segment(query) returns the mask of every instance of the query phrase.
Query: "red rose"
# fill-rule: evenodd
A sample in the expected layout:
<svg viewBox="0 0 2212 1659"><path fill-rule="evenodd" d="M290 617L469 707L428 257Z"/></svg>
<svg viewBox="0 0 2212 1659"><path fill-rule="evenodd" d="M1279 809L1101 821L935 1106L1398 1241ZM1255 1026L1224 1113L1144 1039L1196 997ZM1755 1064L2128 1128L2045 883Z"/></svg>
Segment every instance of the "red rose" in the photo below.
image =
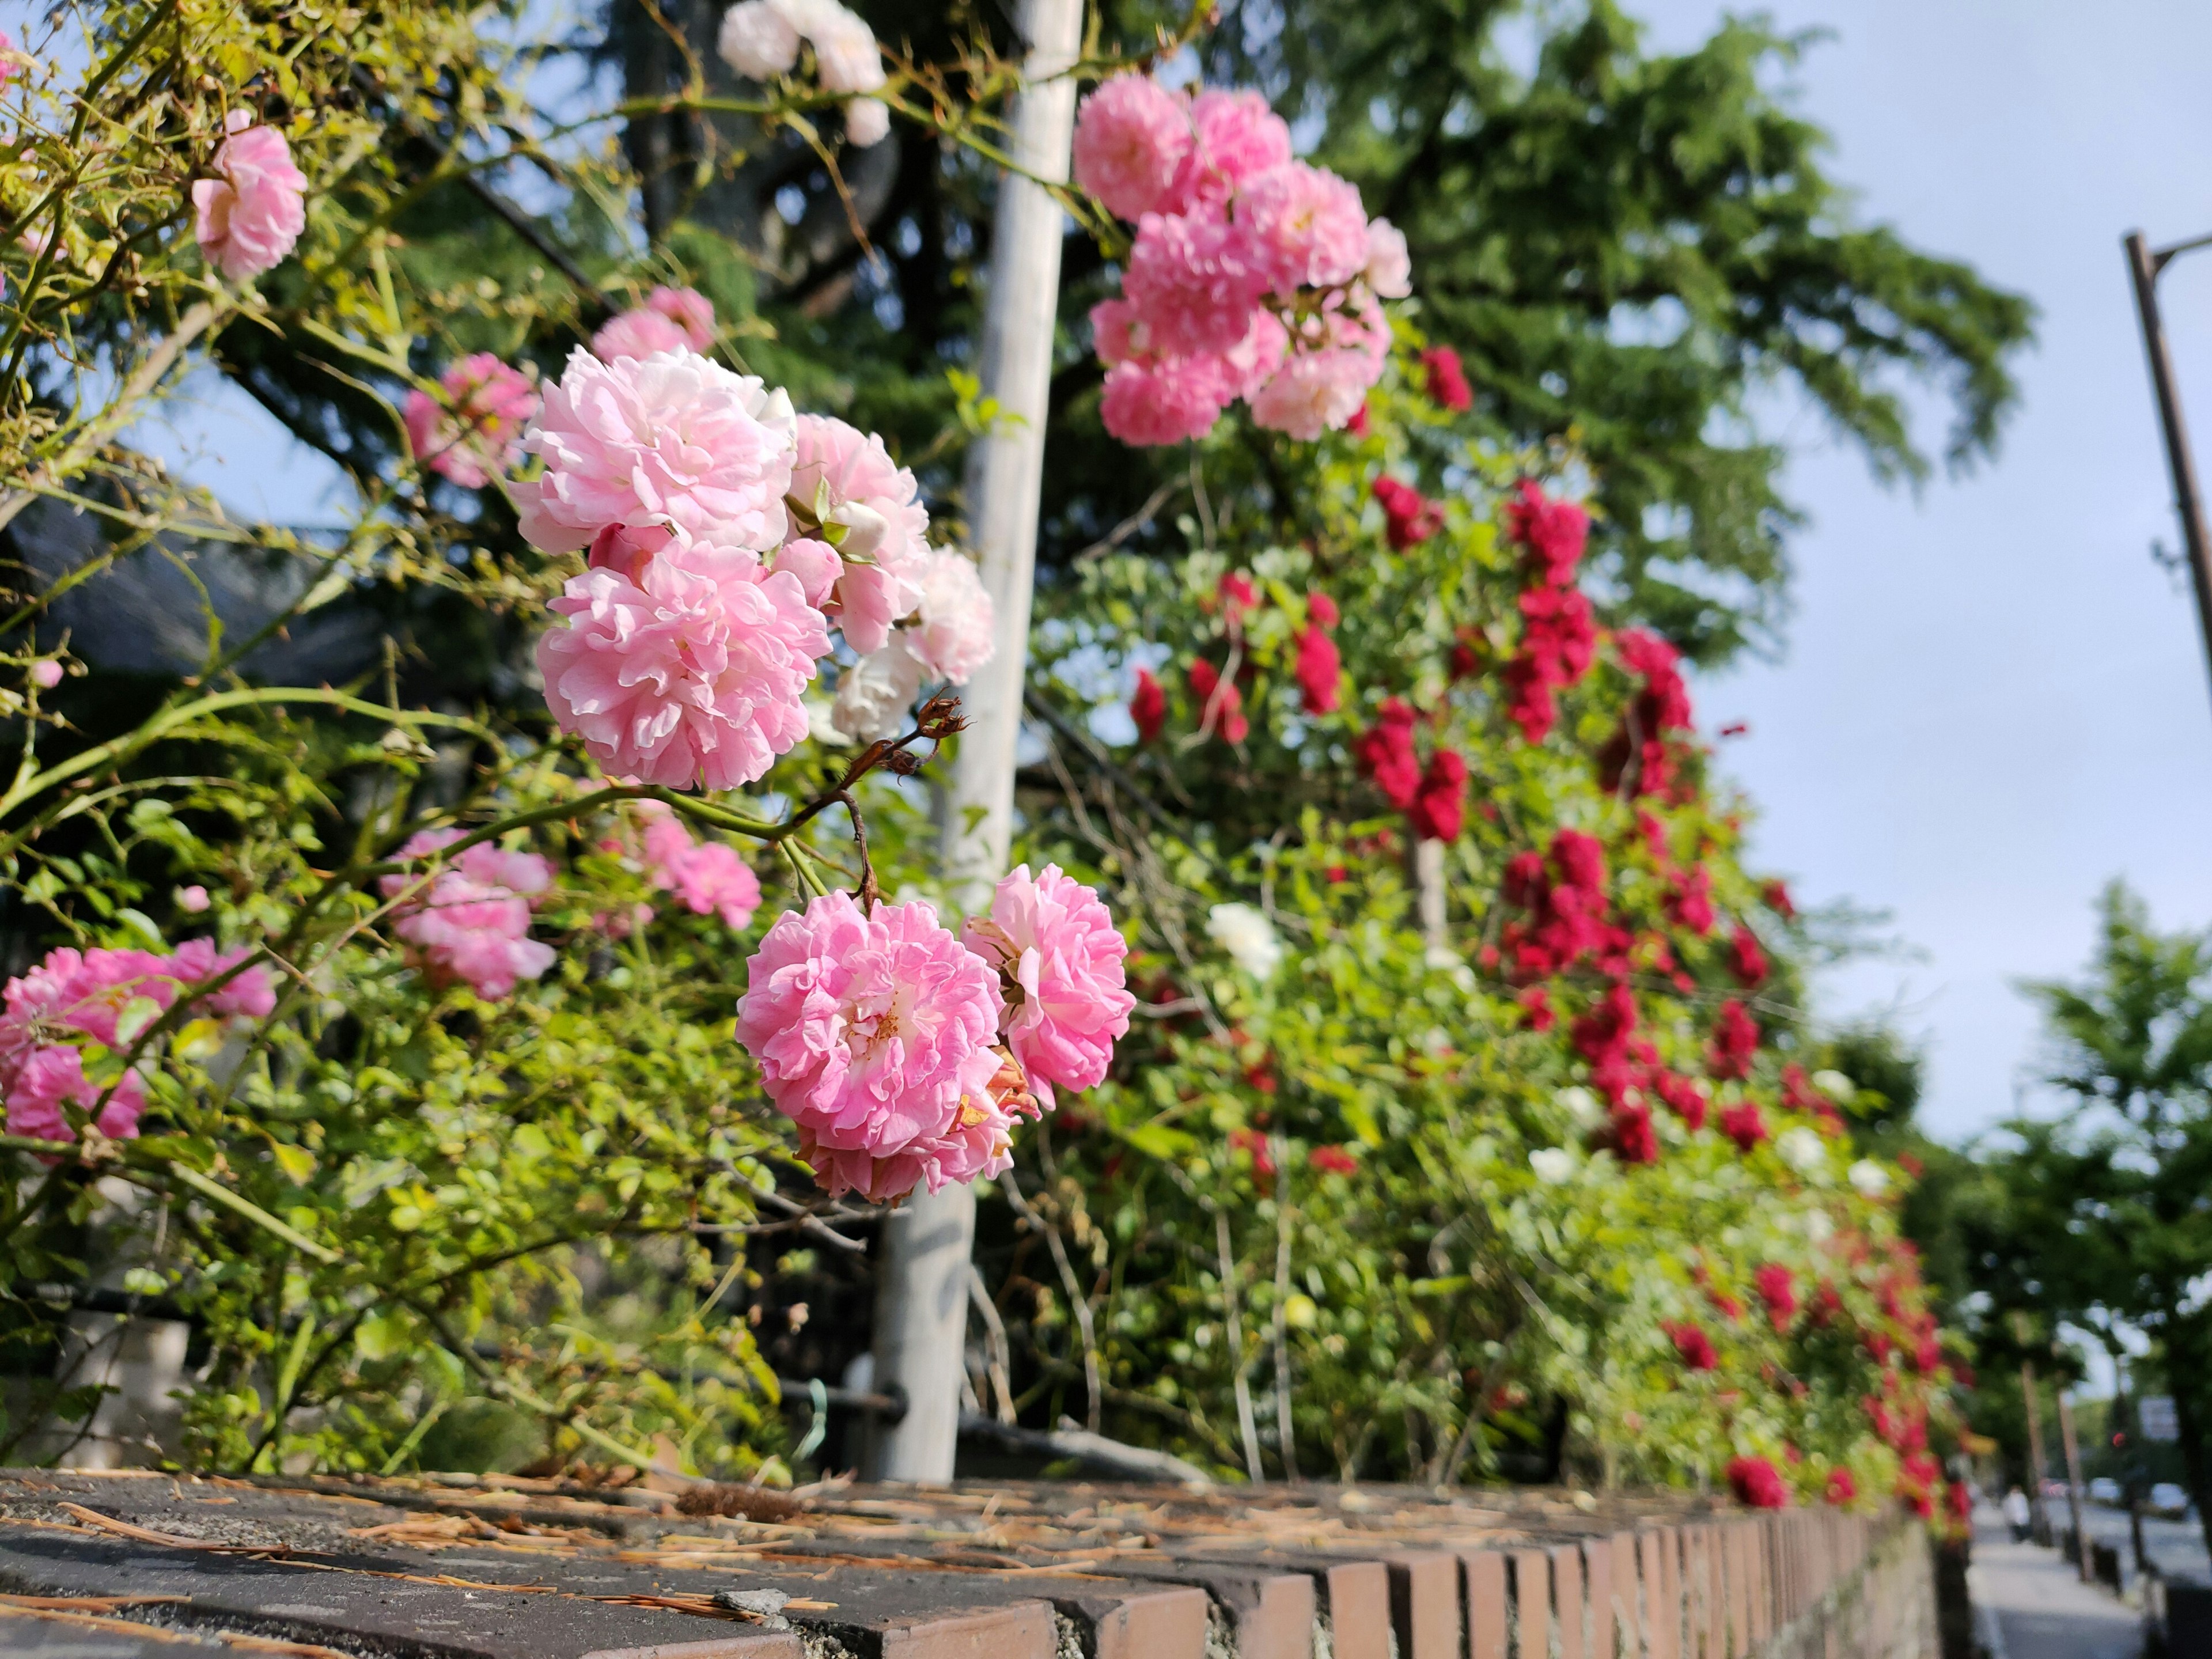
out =
<svg viewBox="0 0 2212 1659"><path fill-rule="evenodd" d="M1740 1456L1729 1462L1725 1474L1734 1495L1745 1505L1760 1509L1781 1509L1788 1506L1789 1494L1785 1481L1771 1462L1763 1458Z"/></svg>

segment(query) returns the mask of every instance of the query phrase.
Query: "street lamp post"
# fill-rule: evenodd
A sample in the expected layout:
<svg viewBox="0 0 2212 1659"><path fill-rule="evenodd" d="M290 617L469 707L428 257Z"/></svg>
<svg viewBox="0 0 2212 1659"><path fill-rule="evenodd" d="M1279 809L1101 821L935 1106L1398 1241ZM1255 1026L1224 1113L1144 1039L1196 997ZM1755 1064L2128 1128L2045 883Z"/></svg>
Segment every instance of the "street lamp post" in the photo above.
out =
<svg viewBox="0 0 2212 1659"><path fill-rule="evenodd" d="M2181 253L2212 244L2212 234L2158 249L2151 249L2141 232L2131 232L2124 240L2168 459L2208 661L2212 664L2212 535L2208 535L2203 504L2191 452L2156 291L2156 283L2166 264Z"/></svg>

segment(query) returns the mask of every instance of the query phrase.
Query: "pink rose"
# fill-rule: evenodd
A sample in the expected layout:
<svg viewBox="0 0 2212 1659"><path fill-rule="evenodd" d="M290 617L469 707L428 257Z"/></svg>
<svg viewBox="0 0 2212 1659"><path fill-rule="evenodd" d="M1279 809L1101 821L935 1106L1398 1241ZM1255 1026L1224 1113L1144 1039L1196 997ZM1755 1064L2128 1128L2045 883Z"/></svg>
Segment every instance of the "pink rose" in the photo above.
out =
<svg viewBox="0 0 2212 1659"><path fill-rule="evenodd" d="M999 881L988 918L970 918L963 928L963 943L999 971L1007 1001L1002 1030L1040 1105L1053 1109L1055 1085L1081 1091L1103 1079L1116 1039L1126 1034L1135 999L1124 988L1126 944L1097 894L1049 864L1033 878L1025 863Z"/></svg>
<svg viewBox="0 0 2212 1659"><path fill-rule="evenodd" d="M1137 307L1158 351L1181 356L1228 350L1243 338L1250 327L1251 313L1273 278L1273 255L1240 225L1203 216L1169 216L1149 213L1142 216L1125 277L1125 294Z"/></svg>
<svg viewBox="0 0 2212 1659"><path fill-rule="evenodd" d="M647 298L646 308L675 324L682 332L685 343L693 351L706 353L713 348L715 339L715 319L712 301L694 289L664 286L654 287Z"/></svg>
<svg viewBox="0 0 2212 1659"><path fill-rule="evenodd" d="M695 349L686 331L678 323L654 309L640 307L621 313L603 325L592 335L592 353L605 362L647 358L658 354L683 353Z"/></svg>
<svg viewBox="0 0 2212 1659"><path fill-rule="evenodd" d="M1158 446L1198 439L1210 432L1231 396L1219 358L1210 357L1173 358L1150 364L1126 361L1107 371L1102 398L1101 417L1109 434L1132 446Z"/></svg>
<svg viewBox="0 0 2212 1659"><path fill-rule="evenodd" d="M304 194L308 180L294 163L285 138L272 128L254 125L246 111L232 111L225 119L228 136L211 158L217 178L195 180L190 192L196 211L195 235L204 256L228 281L242 282L272 269L290 252L305 227Z"/></svg>
<svg viewBox="0 0 2212 1659"><path fill-rule="evenodd" d="M514 465L523 430L539 406L538 394L530 380L489 352L471 355L448 368L440 380L443 399L410 390L404 403L404 419L416 459L465 488L483 488L493 474Z"/></svg>
<svg viewBox="0 0 2212 1659"><path fill-rule="evenodd" d="M668 808L656 802L640 804L653 807L643 839L649 878L656 887L674 892L695 915L718 914L726 927L740 932L749 925L762 902L762 890L756 874L734 848L718 841L697 842Z"/></svg>
<svg viewBox="0 0 2212 1659"><path fill-rule="evenodd" d="M1235 219L1267 257L1276 292L1287 295L1301 288L1330 288L1349 282L1363 270L1370 258L1367 222L1357 188L1331 172L1292 161L1245 181L1235 201Z"/></svg>
<svg viewBox="0 0 2212 1659"><path fill-rule="evenodd" d="M512 487L525 536L549 553L583 548L609 526L673 526L722 546L764 551L783 540L786 516L781 500L791 484L796 423L787 395L688 351L607 363L579 349L531 424L522 448L546 461L543 478Z"/></svg>
<svg viewBox="0 0 2212 1659"><path fill-rule="evenodd" d="M1183 101L1146 75L1131 72L1109 79L1084 99L1073 135L1073 165L1076 182L1119 217L1132 221L1157 208L1193 145L1192 119Z"/></svg>
<svg viewBox="0 0 2212 1659"><path fill-rule="evenodd" d="M855 1188L876 1200L899 1195L900 1182L969 1180L1006 1167L1011 1123L998 1081L1003 1061L993 1048L1002 1006L995 975L942 926L930 904L878 905L868 915L847 894L834 891L777 919L748 966L748 988L738 1005L736 1036L757 1063L769 1098L800 1131L802 1151L832 1194Z"/></svg>
<svg viewBox="0 0 2212 1659"><path fill-rule="evenodd" d="M420 874L392 874L381 878L380 888L387 898L412 895L394 911L393 933L410 947L418 964L434 984L464 981L484 1001L501 1000L514 994L518 981L538 979L556 958L550 947L528 938L532 898L550 888L555 872L550 861L534 854L507 852L489 842L468 848L425 885ZM460 831L449 829L417 834L398 850L401 860L424 859L459 838Z"/></svg>
<svg viewBox="0 0 2212 1659"><path fill-rule="evenodd" d="M563 730L576 733L608 773L678 788L731 789L756 780L809 732L801 696L830 646L823 614L807 603L796 575L766 572L750 552L678 540L654 555L635 579L602 567L571 578L550 608L570 620L541 635L537 651L549 705Z"/></svg>
<svg viewBox="0 0 2212 1659"><path fill-rule="evenodd" d="M1208 88L1198 92L1189 108L1195 141L1182 162L1159 210L1183 214L1206 208L1218 215L1244 181L1292 160L1289 127L1255 91Z"/></svg>
<svg viewBox="0 0 2212 1659"><path fill-rule="evenodd" d="M796 456L789 493L809 504L822 503L832 522L843 526L844 539L838 546L844 564L830 608L852 648L863 655L876 652L888 641L892 625L912 612L920 601L928 523L913 474L893 463L879 436L861 433L840 419L809 415L798 417Z"/></svg>

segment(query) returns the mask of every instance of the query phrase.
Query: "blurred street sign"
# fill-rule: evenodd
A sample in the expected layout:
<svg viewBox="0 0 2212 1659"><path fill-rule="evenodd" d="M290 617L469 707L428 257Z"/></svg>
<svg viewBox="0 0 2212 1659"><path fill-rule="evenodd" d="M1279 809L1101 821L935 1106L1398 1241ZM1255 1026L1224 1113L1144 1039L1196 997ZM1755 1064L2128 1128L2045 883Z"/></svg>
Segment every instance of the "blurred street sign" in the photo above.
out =
<svg viewBox="0 0 2212 1659"><path fill-rule="evenodd" d="M2155 1442L2176 1442L2179 1437L2174 1399L2171 1396L2144 1396L2138 1401L2138 1407L2141 1432L2146 1440Z"/></svg>

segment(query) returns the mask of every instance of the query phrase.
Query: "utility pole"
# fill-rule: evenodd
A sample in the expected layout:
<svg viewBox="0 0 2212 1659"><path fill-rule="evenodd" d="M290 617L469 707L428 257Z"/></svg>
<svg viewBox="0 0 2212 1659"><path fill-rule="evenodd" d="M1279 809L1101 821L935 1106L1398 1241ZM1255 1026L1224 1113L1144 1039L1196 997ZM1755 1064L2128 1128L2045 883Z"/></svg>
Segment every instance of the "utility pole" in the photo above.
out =
<svg viewBox="0 0 2212 1659"><path fill-rule="evenodd" d="M2078 1576L2085 1583L2094 1580L2090 1545L2083 1522L2082 1487L2078 1446L2065 1387L2058 1387L2056 1395L2063 1451L2067 1469L2069 1514L2076 1545Z"/></svg>
<svg viewBox="0 0 2212 1659"><path fill-rule="evenodd" d="M2204 509L2189 442L2156 291L2156 282L2167 264L2182 252L2212 244L2212 236L2202 237L2158 250L2150 249L2142 232L2132 232L2124 240L2160 421L2208 662L2212 662L2212 534L2208 534Z"/></svg>
<svg viewBox="0 0 2212 1659"><path fill-rule="evenodd" d="M945 827L944 868L962 909L983 908L1009 858L1015 768L1020 729L1064 216L1052 193L1031 179L1009 171L1000 182L980 362L981 392L999 404L1002 421L971 446L964 482L970 532L996 614L996 653L966 688ZM939 1483L953 1476L975 1212L973 1188L952 1183L934 1195L918 1191L884 1222L872 1344L878 1391L904 1395L908 1408L898 1422L874 1422L862 1468L866 1479ZM1069 70L1080 52L1083 0L1020 0L1015 23L1027 50L1023 90L1014 100L1007 150L1027 173L1057 183L1067 179L1076 89Z"/></svg>
<svg viewBox="0 0 2212 1659"><path fill-rule="evenodd" d="M2042 1492L2046 1464L2039 1414L2039 1402L2032 1362L2022 1361L2021 1375L2031 1462L2030 1494L2033 1515L2046 1538L2049 1534L2049 1519Z"/></svg>

